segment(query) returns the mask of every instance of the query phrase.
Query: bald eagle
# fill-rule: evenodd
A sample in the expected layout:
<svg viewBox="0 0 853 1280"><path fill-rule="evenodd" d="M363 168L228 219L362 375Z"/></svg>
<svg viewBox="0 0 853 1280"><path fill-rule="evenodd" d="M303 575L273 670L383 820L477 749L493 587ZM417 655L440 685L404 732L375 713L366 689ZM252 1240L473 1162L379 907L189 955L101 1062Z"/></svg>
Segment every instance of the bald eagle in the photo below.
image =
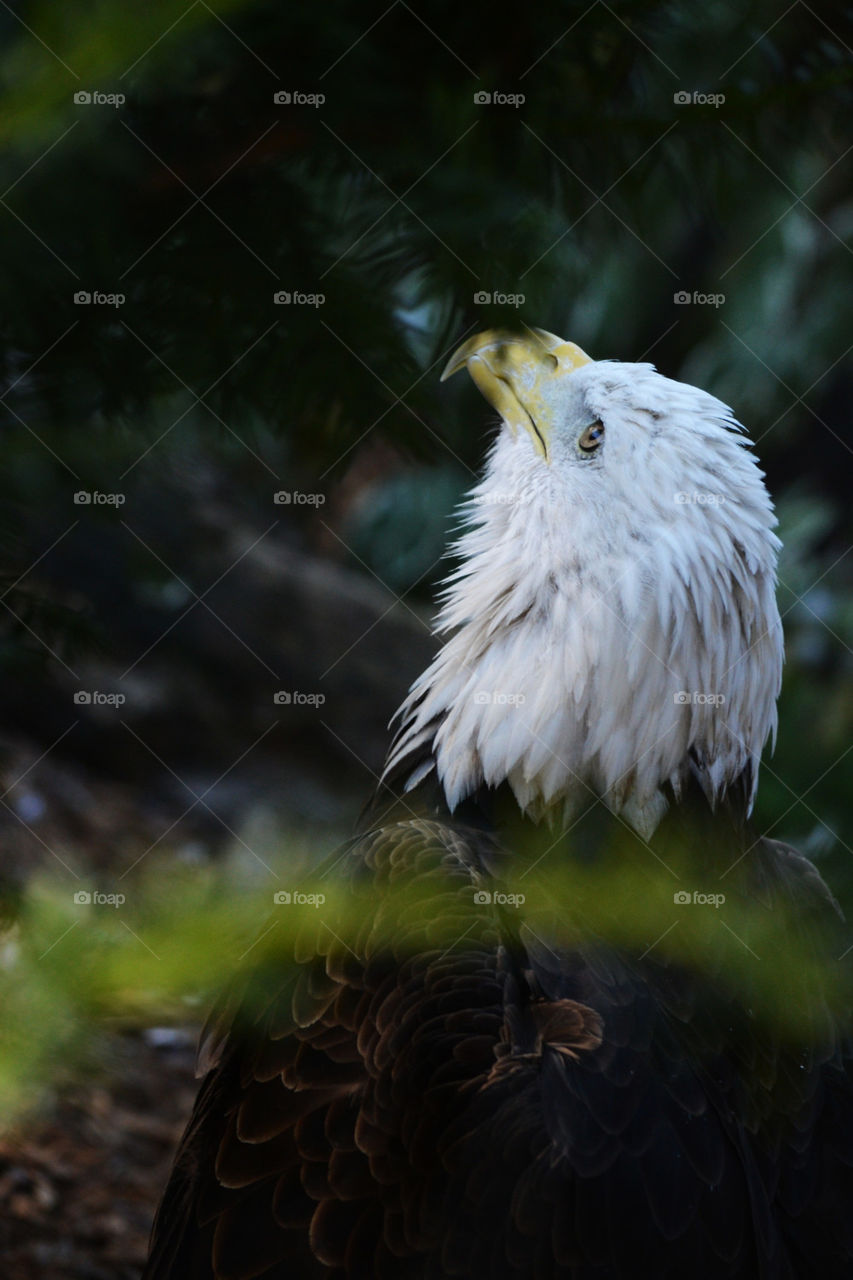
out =
<svg viewBox="0 0 853 1280"><path fill-rule="evenodd" d="M760 835L750 822L761 752L775 730L783 651L774 591L778 543L772 506L744 430L718 399L639 364L599 361L541 329L517 335L494 330L468 340L452 357L443 376L465 367L502 420L480 481L468 499L436 630L443 643L404 701L381 783L352 840L316 878L344 885L358 928L314 915L284 958L272 954L238 976L210 1018L201 1046L202 1087L154 1225L147 1280L437 1280L441 1277L589 1280L839 1279L853 1275L853 1098L847 1005L827 975L847 947L834 901L811 863L788 846ZM544 913L525 914L525 893L549 864L564 874ZM739 963L725 964L710 939L730 935ZM784 967L788 950L808 961Z"/></svg>

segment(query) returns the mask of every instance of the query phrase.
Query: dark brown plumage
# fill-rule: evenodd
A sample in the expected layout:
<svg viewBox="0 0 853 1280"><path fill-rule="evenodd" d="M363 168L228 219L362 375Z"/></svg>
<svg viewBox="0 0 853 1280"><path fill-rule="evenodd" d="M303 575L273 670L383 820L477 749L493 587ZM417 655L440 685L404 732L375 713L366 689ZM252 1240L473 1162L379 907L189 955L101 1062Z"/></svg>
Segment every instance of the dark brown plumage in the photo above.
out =
<svg viewBox="0 0 853 1280"><path fill-rule="evenodd" d="M516 911L474 905L473 891L525 866L502 852L472 804L468 822L427 814L441 804L434 792L416 795L355 839L337 868L364 909L363 928L349 944L308 907L291 967L271 954L225 998L208 1031L215 1063L206 1076L156 1224L147 1280L200 1280L487 1277L599 1280L643 1277L846 1277L853 1266L853 1095L837 1008L795 1040L755 1014L754 967L773 962L746 957L737 988L713 970L714 956L696 954L697 968L586 937L570 950L530 933ZM784 845L762 839L727 880L727 893L743 895L768 919L791 908L814 956L840 942L834 905L811 864ZM745 825L710 813L699 793L662 825L651 846L667 852L692 832L694 869L755 841ZM600 813L569 836L572 847L600 858L636 858L640 851L622 826ZM419 885L419 908L401 916L393 890L406 882ZM819 979L807 974L791 1001L820 1001ZM554 906L564 921L573 911L569 901Z"/></svg>

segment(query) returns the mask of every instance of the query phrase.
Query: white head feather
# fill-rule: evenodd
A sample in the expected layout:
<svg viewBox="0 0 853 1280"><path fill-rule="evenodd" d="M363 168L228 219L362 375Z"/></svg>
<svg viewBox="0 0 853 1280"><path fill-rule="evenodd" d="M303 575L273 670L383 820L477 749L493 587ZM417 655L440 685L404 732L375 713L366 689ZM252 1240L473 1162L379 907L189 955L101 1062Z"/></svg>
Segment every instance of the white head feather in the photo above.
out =
<svg viewBox="0 0 853 1280"><path fill-rule="evenodd" d="M775 600L776 522L760 469L731 410L706 392L659 375L651 365L573 359L573 366L548 380L548 415L530 390L513 388L534 421L515 433L505 422L517 419L512 405L488 456L485 474L461 510L467 529L454 546L463 563L446 581L435 633L449 637L401 706L402 726L389 756L386 773L408 757L429 758L407 780L410 788L435 764L450 810L481 785L509 783L522 809L537 818L561 805L568 815L597 795L648 838L668 806L661 787L669 783L677 796L688 775L697 775L712 805L747 768L754 798L760 753L774 729L783 655L781 625ZM583 431L596 419L605 425L604 442L590 455L577 446ZM534 433L539 416L548 418L546 459ZM499 392L488 393L504 412L510 380L501 372Z"/></svg>

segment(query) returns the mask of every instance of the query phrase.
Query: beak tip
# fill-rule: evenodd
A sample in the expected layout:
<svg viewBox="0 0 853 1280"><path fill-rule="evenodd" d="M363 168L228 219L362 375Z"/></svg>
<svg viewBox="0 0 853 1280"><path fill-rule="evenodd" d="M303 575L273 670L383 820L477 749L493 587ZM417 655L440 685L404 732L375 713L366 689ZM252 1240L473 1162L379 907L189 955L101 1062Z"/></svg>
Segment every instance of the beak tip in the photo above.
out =
<svg viewBox="0 0 853 1280"><path fill-rule="evenodd" d="M468 360L468 355L460 357L460 351L458 348L447 362L440 376L439 381L444 382L457 372L466 367Z"/></svg>

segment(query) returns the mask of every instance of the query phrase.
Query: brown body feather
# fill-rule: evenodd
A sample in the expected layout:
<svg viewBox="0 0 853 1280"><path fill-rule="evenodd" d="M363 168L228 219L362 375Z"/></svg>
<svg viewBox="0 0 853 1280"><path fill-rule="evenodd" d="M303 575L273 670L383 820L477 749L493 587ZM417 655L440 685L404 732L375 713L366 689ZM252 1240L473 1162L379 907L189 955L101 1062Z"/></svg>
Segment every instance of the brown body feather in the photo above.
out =
<svg viewBox="0 0 853 1280"><path fill-rule="evenodd" d="M295 964L264 963L224 1000L209 1033L212 1059L156 1222L146 1280L434 1280L449 1276L503 1280L633 1280L639 1276L840 1280L853 1272L853 1104L842 1012L836 1006L797 1039L756 1019L748 967L737 991L727 976L660 958L590 937L570 949L529 933L518 913L472 907L473 890L493 881L503 856L481 822L433 815L413 818L408 804L356 839L338 868L365 909L359 937L345 941L314 912L299 935ZM828 894L812 865L790 848L765 840L757 842L727 891L747 894L759 913L795 910L798 929L817 955L840 927ZM675 812L661 838L691 839L706 862L755 842L742 824L706 810ZM400 884L420 887L419 910L401 913L391 890ZM824 993L811 977L790 998L820 1004Z"/></svg>

